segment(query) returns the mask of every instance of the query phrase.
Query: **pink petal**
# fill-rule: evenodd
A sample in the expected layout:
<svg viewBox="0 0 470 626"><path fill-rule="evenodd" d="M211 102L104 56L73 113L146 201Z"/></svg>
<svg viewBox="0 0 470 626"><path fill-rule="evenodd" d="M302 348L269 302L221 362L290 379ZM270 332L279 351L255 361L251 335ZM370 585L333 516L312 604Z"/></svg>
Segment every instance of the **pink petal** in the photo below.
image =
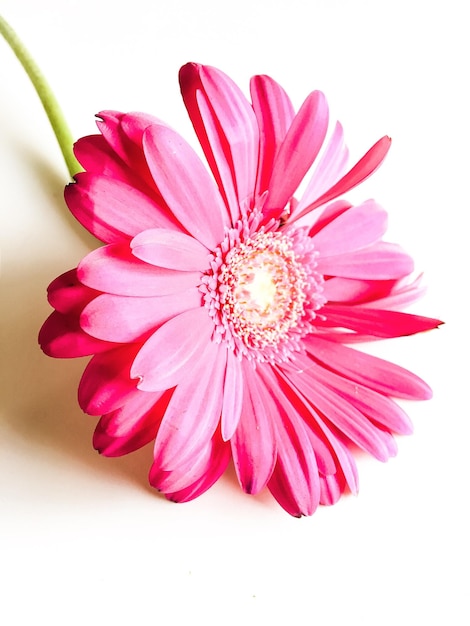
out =
<svg viewBox="0 0 470 626"><path fill-rule="evenodd" d="M337 470L335 474L329 474L324 476L320 476L320 486L321 490L320 501L321 504L327 504L325 497L325 486L331 484L330 479L336 483L336 497L338 498L344 490L346 483L352 494L357 494L359 487L359 481L357 469L353 456L346 446L340 439L326 424L322 418L313 410L316 425L320 428L323 434L328 441L337 459Z"/></svg>
<svg viewBox="0 0 470 626"><path fill-rule="evenodd" d="M276 441L273 421L281 418L270 391L265 385L254 368L250 361L243 360L242 365L244 376L244 389L242 410L238 426L231 440L233 458L236 472L242 489L247 493L256 494L266 485L272 474L276 460Z"/></svg>
<svg viewBox="0 0 470 626"><path fill-rule="evenodd" d="M337 121L332 135L329 140L321 157L313 173L310 181L298 205L292 215L291 221L298 215L302 214L304 209L311 204L327 190L344 174L348 159L348 151L345 145L343 129L340 123Z"/></svg>
<svg viewBox="0 0 470 626"><path fill-rule="evenodd" d="M352 348L318 338L311 335L304 340L304 345L310 354L328 368L371 389L391 396L409 399L429 399L432 395L431 389L425 382L414 374L399 366L368 354L363 353Z"/></svg>
<svg viewBox="0 0 470 626"><path fill-rule="evenodd" d="M386 136L378 141L353 167L349 172L320 197L302 210L296 217L297 219L318 207L345 193L361 183L371 175L380 166L389 150L391 143L391 139Z"/></svg>
<svg viewBox="0 0 470 626"><path fill-rule="evenodd" d="M352 207L333 220L312 237L316 249L322 257L349 253L370 245L381 239L387 228L387 214L385 210L372 200L370 200L360 205Z"/></svg>
<svg viewBox="0 0 470 626"><path fill-rule="evenodd" d="M352 405L344 401L342 397L337 395L335 391L323 386L317 378L310 376L308 371L300 371L290 370L288 374L290 380L317 410L323 415L353 442L380 460L385 462L389 456L387 444L385 440L390 437L389 433L382 431L375 427Z"/></svg>
<svg viewBox="0 0 470 626"><path fill-rule="evenodd" d="M145 343L137 355L131 369L131 377L140 379L138 383L138 388L145 391L156 391L170 388L181 383L188 377L193 378L192 373L195 366L200 360L200 356L210 341L214 329L213 324L205 308L187 311L171 319L158 329Z"/></svg>
<svg viewBox="0 0 470 626"><path fill-rule="evenodd" d="M83 285L78 281L76 268L66 272L55 279L49 286L47 292L48 302L59 312L65 314L74 312L77 313L90 301L100 293Z"/></svg>
<svg viewBox="0 0 470 626"><path fill-rule="evenodd" d="M306 433L309 440L309 445L313 450L318 471L324 474L336 473L336 459L332 454L331 447L328 441L312 419L312 411L305 399L295 387L284 370L290 368L285 366L276 368L276 372L282 380L282 385L283 393L290 406L288 413L290 415L294 414L302 421L306 429Z"/></svg>
<svg viewBox="0 0 470 626"><path fill-rule="evenodd" d="M154 124L163 124L158 118L144 113L123 113L109 110L100 112L98 116L97 126L108 144L111 148L122 160L129 168L140 174L147 175L145 161L142 151L142 138L146 128Z"/></svg>
<svg viewBox="0 0 470 626"><path fill-rule="evenodd" d="M318 470L314 453L302 419L288 399L290 389L283 380L276 377L270 368L263 368L261 373L268 387L279 390L274 397L275 402L279 411L280 419L275 420L275 426L277 449L277 463L268 485L271 492L281 505L294 515L311 515L319 505L320 489Z"/></svg>
<svg viewBox="0 0 470 626"><path fill-rule="evenodd" d="M40 330L38 340L42 350L49 356L57 358L72 358L92 355L98 352L106 351L115 347L115 345L90 336L81 329L77 317L72 315L65 315L55 310L46 320Z"/></svg>
<svg viewBox="0 0 470 626"><path fill-rule="evenodd" d="M302 368L303 376L307 377L312 385L319 384L329 388L331 392L337 394L347 401L374 423L378 423L390 431L399 434L410 434L413 430L411 421L402 408L386 396L380 394L365 386L361 385L335 373L316 363L307 356L300 355L296 360L295 364L296 368ZM295 371L293 366L286 368Z"/></svg>
<svg viewBox="0 0 470 626"><path fill-rule="evenodd" d="M380 280L376 281L372 280L363 280L334 277L326 280L323 284L323 294L327 301L354 304L361 303L363 307L370 303L373 307L376 302L381 302L382 296L385 300L397 283L397 280ZM385 306L379 308L390 308Z"/></svg>
<svg viewBox="0 0 470 626"><path fill-rule="evenodd" d="M175 221L166 214L166 209L158 205L146 195L137 189L120 180L90 173L84 172L76 175L76 183L69 184L65 189L65 200L71 212L82 225L91 233L105 243L113 243L126 241L141 231L155 227L172 229L179 228Z"/></svg>
<svg viewBox="0 0 470 626"><path fill-rule="evenodd" d="M135 179L131 171L109 145L103 136L99 135L91 135L80 138L74 145L74 153L79 162L87 172L119 180L132 185Z"/></svg>
<svg viewBox="0 0 470 626"><path fill-rule="evenodd" d="M222 240L224 236L224 223L225 209L219 193L213 180L197 155L185 140L173 130L165 126L152 125L144 132L143 146L149 167L157 187L173 213L189 233L209 249L214 249Z"/></svg>
<svg viewBox="0 0 470 626"><path fill-rule="evenodd" d="M161 469L170 470L193 460L197 462L197 457L209 443L216 429L220 419L222 407L223 389L227 350L225 346L209 343L198 361L194 363L190 374L179 381L167 408L157 435L154 452L155 459Z"/></svg>
<svg viewBox="0 0 470 626"><path fill-rule="evenodd" d="M172 393L168 392L154 394L142 392L133 396L120 408L103 416L98 423L93 436L93 444L100 454L109 457L115 457L130 453L142 447L155 439L163 412Z"/></svg>
<svg viewBox="0 0 470 626"><path fill-rule="evenodd" d="M363 306L368 306L376 308L398 310L418 300L424 293L427 289L422 284L423 275L419 274L413 282L408 281L406 276L402 281L397 281L389 291L379 294L373 299L369 297L369 301L364 303Z"/></svg>
<svg viewBox="0 0 470 626"><path fill-rule="evenodd" d="M384 242L379 242L360 250L333 256L320 256L318 260L317 271L325 275L368 280L387 280L401 278L411 273L414 266L412 258L397 245Z"/></svg>
<svg viewBox="0 0 470 626"><path fill-rule="evenodd" d="M209 489L225 471L231 457L229 444L221 440L220 434L217 430L215 435L197 459L188 465L169 472L161 471L157 464L153 465L150 474L150 481L153 486L166 493L167 498L176 502L187 502L197 497Z"/></svg>
<svg viewBox="0 0 470 626"><path fill-rule="evenodd" d="M320 474L320 503L323 503L322 496L322 475L342 474L352 493L357 493L358 479L357 470L352 456L340 439L342 433L334 434L313 406L309 405L306 399L289 379L288 373L290 369L298 370L297 360L290 366L284 366L278 370L290 389L289 396L290 401L298 407L299 413L305 421L306 431L315 454L317 464ZM301 373L301 370L296 373Z"/></svg>
<svg viewBox="0 0 470 626"><path fill-rule="evenodd" d="M283 212L289 200L294 194L302 180L314 161L324 141L328 125L328 107L324 95L318 91L314 91L307 98L295 117L279 150L275 159L266 202L263 208L263 214L268 218L278 218Z"/></svg>
<svg viewBox="0 0 470 626"><path fill-rule="evenodd" d="M102 119L97 122L98 127L109 146L123 162L129 174L136 183L137 187L154 199L158 204L162 204L163 200L156 188L148 167L142 147L143 135L148 127L155 124L164 125L161 121L155 117L144 113L129 113L125 114L113 111L105 111L98 114Z"/></svg>
<svg viewBox="0 0 470 626"><path fill-rule="evenodd" d="M321 311L327 320L318 320L318 325L332 327L347 328L354 331L379 337L390 338L411 335L438 327L442 322L435 319L396 311L392 311L355 306L345 306L333 304L323 306Z"/></svg>
<svg viewBox="0 0 470 626"><path fill-rule="evenodd" d="M184 102L206 157L229 210L233 225L240 216L240 204L249 206L253 197L257 172L259 137L257 121L250 104L236 84L224 73L212 67L189 63L180 69L180 83Z"/></svg>
<svg viewBox="0 0 470 626"><path fill-rule="evenodd" d="M136 381L130 378L130 366L138 348L134 345L118 347L103 354L96 354L88 364L83 373L78 390L78 399L82 410L90 415L101 415L115 410L121 407L134 395L139 393L136 388Z"/></svg>
<svg viewBox="0 0 470 626"><path fill-rule="evenodd" d="M343 475L340 471L338 474L323 476L320 477L321 489L320 503L324 506L331 506L336 503L337 503L345 489L346 483Z"/></svg>
<svg viewBox="0 0 470 626"><path fill-rule="evenodd" d="M200 280L200 272L186 272L156 267L139 260L131 252L128 244L111 244L92 251L82 260L78 268L78 279L84 284L91 288L113 294L127 296L159 296L177 293L195 287Z"/></svg>
<svg viewBox="0 0 470 626"><path fill-rule="evenodd" d="M227 361L224 385L222 415L221 416L221 431L223 440L228 441L233 435L238 424L242 410L243 398L243 372L240 360L234 354L232 350L227 350Z"/></svg>
<svg viewBox="0 0 470 626"><path fill-rule="evenodd" d="M260 147L258 172L256 186L256 195L261 196L268 188L274 161L279 148L286 136L288 130L295 116L293 105L283 88L275 81L267 76L255 76L251 79L250 88L254 111L257 119L260 132Z"/></svg>
<svg viewBox="0 0 470 626"><path fill-rule="evenodd" d="M201 294L196 287L179 293L153 297L133 297L104 294L96 298L85 307L80 318L80 325L91 336L108 341L125 343L138 341L175 316L187 310L199 308L201 304Z"/></svg>
<svg viewBox="0 0 470 626"><path fill-rule="evenodd" d="M334 220L352 207L351 203L341 199L326 205L310 216L312 219L312 225L308 234L312 237L319 232Z"/></svg>
<svg viewBox="0 0 470 626"><path fill-rule="evenodd" d="M183 233L165 229L151 229L140 233L132 240L130 245L133 255L146 262L160 267L185 271L203 271L209 268L210 264L209 251L198 240Z"/></svg>

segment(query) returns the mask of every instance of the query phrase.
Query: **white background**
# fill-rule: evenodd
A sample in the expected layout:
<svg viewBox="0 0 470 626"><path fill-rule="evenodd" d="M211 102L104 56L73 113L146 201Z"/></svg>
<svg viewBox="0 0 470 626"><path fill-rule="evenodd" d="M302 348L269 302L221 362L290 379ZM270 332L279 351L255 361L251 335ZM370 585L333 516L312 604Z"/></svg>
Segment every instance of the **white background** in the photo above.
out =
<svg viewBox="0 0 470 626"><path fill-rule="evenodd" d="M372 195L390 211L390 239L400 241L416 258L418 270L425 269L429 292L415 310L446 320L446 326L427 335L374 345L377 353L409 367L425 378L436 391L433 401L406 405L416 427L413 437L399 439L399 456L386 464L360 457L361 494L301 520L291 518L267 495L245 497L229 474L201 499L183 506L169 503L146 486L151 447L124 459L101 459L90 445L95 419L82 414L76 403L76 388L85 361L58 361L45 357L37 347L37 331L49 312L44 290L53 277L74 266L96 243L67 215L61 194L68 175L42 109L22 69L6 45L0 41L0 232L1 243L0 572L0 623L10 626L38 623L51 625L162 624L282 624L354 625L469 624L468 455L469 438L468 343L469 54L466 2L331 0L181 0L113 0L0 0L0 11L17 29L54 87L76 137L94 132L94 114L105 108L148 111L170 123L196 144L176 84L179 66L190 60L219 66L246 89L251 74L268 73L282 83L298 107L308 92L317 87L326 93L334 115L342 120L353 158L360 156L378 137L389 133L395 142L384 166L360 191L361 199Z"/></svg>

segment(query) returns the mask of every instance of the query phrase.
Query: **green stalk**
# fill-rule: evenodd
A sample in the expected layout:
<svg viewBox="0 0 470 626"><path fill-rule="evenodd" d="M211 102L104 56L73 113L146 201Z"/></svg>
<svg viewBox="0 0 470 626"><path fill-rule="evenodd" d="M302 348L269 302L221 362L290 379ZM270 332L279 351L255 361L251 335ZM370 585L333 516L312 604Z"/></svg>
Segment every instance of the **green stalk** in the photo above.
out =
<svg viewBox="0 0 470 626"><path fill-rule="evenodd" d="M30 79L40 99L56 137L71 178L82 169L75 157L73 153L73 138L60 107L50 87L36 63L15 32L2 16L0 16L0 33L7 42L19 60Z"/></svg>

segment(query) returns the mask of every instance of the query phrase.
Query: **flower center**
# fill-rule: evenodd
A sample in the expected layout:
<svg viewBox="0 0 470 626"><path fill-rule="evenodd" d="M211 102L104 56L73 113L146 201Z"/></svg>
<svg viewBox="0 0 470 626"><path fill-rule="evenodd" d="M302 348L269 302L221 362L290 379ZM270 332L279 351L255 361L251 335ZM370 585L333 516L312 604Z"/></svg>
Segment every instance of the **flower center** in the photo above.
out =
<svg viewBox="0 0 470 626"><path fill-rule="evenodd" d="M286 360L292 352L298 349L301 338L313 330L314 313L325 303L322 293L323 277L315 271L317 254L314 250L311 240L303 229L292 229L281 232L250 229L249 224L240 223L237 228L230 229L220 247L214 252L210 271L202 277L200 289L204 294L205 305L214 321L217 341L225 340L238 355L263 361L277 362Z"/></svg>
<svg viewBox="0 0 470 626"><path fill-rule="evenodd" d="M238 336L242 337L247 345L258 348L277 343L297 321L303 314L303 304L306 298L304 290L307 285L307 278L305 270L297 261L289 241L284 235L273 233L260 233L232 250L227 256L225 267L220 274L221 307L226 318Z"/></svg>

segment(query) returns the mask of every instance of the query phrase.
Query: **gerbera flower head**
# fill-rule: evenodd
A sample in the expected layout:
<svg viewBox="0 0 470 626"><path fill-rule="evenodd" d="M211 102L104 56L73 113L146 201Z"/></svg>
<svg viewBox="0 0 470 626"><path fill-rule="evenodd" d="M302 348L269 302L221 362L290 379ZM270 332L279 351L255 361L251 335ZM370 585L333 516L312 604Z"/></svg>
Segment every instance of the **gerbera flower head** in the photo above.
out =
<svg viewBox="0 0 470 626"><path fill-rule="evenodd" d="M187 142L168 125L146 114L106 111L99 114L99 134L79 139L74 152L85 170L64 191L68 207L82 225L105 244L49 285L49 301L55 309L40 330L40 343L45 353L57 357L92 356L79 385L79 402L85 413L100 416L93 443L100 452L111 457L128 453L154 440L154 459L149 482L173 501L187 501L203 493L221 476L232 458L242 490L253 495L266 487L291 515L310 515L319 504L334 504L345 490L357 492L357 472L351 449L356 445L383 461L397 452L393 433L411 433L411 421L391 397L421 399L431 397L430 389L421 379L400 367L350 347L348 343L409 335L436 327L441 322L398 310L421 295L420 280L410 280L414 262L399 246L382 241L387 226L387 212L372 199L353 206L342 196L378 169L391 145L388 136L381 139L351 168L340 123L336 123L329 134L328 107L322 92L311 92L297 113L282 87L266 75L251 79L251 103L229 77L213 67L189 64L180 69L180 85L185 104L208 163L210 172ZM313 172L300 198L296 190L314 164Z"/></svg>

